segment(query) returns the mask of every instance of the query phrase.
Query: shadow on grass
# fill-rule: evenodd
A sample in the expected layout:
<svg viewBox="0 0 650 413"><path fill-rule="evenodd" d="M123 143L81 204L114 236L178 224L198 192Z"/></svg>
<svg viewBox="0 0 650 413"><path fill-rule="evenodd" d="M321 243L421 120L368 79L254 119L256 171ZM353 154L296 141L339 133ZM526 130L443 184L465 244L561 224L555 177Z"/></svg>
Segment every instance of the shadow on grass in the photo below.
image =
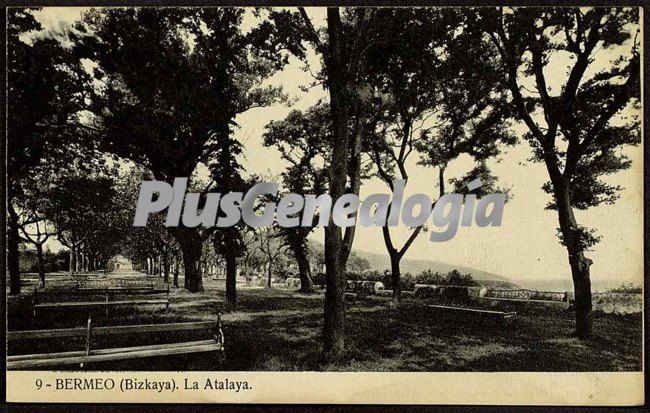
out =
<svg viewBox="0 0 650 413"><path fill-rule="evenodd" d="M348 308L346 323L346 350L339 360L326 366L320 364L323 297L319 294L305 296L284 290L240 288L238 310L223 314L226 349L224 357L216 353L181 355L95 364L84 367L91 370L180 370L301 371L319 370L338 371L629 371L641 369L641 314L623 316L599 315L594 316L594 339L585 342L569 338L574 326L572 315L569 311L522 311L512 323L502 324L481 319L444 319L430 309L413 300L405 300L399 308L388 307L388 300L359 300ZM204 293L192 294L182 290L172 290L170 310L148 306L113 309L108 317L98 313L94 319L95 326L178 322L216 319L217 312L223 310L223 291L208 283ZM36 318L32 317L30 297L26 295L9 302L9 330L74 327L85 326L86 314L66 312L44 314ZM164 333L144 335L97 337L95 348L130 346L209 338L209 334ZM9 346L10 355L83 349L83 338L76 340L34 340Z"/></svg>

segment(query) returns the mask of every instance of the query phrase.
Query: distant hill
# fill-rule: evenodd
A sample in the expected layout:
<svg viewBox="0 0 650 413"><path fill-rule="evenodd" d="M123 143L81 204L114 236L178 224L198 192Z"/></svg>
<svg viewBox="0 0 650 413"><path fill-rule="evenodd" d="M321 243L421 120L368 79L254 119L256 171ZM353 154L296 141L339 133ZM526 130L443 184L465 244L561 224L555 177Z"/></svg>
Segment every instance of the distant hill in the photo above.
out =
<svg viewBox="0 0 650 413"><path fill-rule="evenodd" d="M455 269L464 274L471 274L474 280L479 282L486 287L513 288L521 288L510 280L500 275L463 266L450 264L431 260L426 260L410 259L404 258L401 262L401 272L416 275L425 270L430 269L435 272L446 273ZM390 261L387 254L380 254L359 250L353 250L356 255L367 260L370 264L372 270L382 271L390 268Z"/></svg>

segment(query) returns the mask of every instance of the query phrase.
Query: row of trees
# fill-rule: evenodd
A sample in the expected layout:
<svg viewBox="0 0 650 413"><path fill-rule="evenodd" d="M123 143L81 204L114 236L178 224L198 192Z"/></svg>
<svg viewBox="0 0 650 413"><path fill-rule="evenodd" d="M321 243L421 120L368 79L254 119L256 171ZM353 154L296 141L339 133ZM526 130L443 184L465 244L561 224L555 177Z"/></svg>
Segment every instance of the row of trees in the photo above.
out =
<svg viewBox="0 0 650 413"><path fill-rule="evenodd" d="M439 194L465 191L465 184L479 176L484 183L481 192L498 190L487 161L501 155L503 148L518 143L510 127L516 122L526 124L534 161L545 163L550 179L543 189L553 196L548 208L558 211L560 240L567 248L576 294L576 332L580 338L589 338L591 302L588 250L598 241L594 233L578 224L573 211L616 200L618 188L599 179L631 165L619 148L639 143L638 118L620 116L622 110L639 104L638 11L619 8L568 9L558 8L328 8L325 27L317 29L304 9L250 11L255 24L244 30L244 8L131 9L96 9L85 14L68 36L72 47L65 48L53 39L35 39L29 45L20 38L39 27L29 10L13 9L9 11L9 200L8 239L11 294L19 291L17 252L23 211L47 211L48 221L56 224L58 237L72 250L84 248L87 254L106 257L125 239L129 253L137 262L158 256L167 275L170 257L180 256L188 291L202 291L202 255L211 254L225 266L227 301L235 307L237 265L247 265L252 238L271 262L285 247L295 259L305 292L311 285L307 240L314 227L270 228L253 235L242 224L229 228L165 227L162 216L152 220L139 232L119 217L107 228L113 209L129 211L138 180L147 177L170 182L177 177L188 177L192 192L243 192L260 179L246 175L239 162L243 147L233 136L236 116L251 109L287 102L287 95L266 81L286 66L291 56L309 66L308 51L313 50L321 59L313 84L326 87L330 100L267 125L263 143L279 150L287 166L281 176L286 193L329 194L333 200L347 193L358 194L364 179L378 176L392 192L394 178L408 179L413 157L419 154L419 163L437 171ZM325 359L337 357L344 348L346 268L356 230L329 225L325 230L323 261L326 269L323 341ZM414 228L406 242L398 246L390 229L382 229L391 265L395 304L400 300L400 261L425 227ZM70 197L59 178L73 176L81 170L92 178L82 188L104 194L94 201ZM115 175L110 158L131 163L140 172L119 191L102 180ZM57 205L68 202L79 207L89 202L96 215L56 216L46 207L27 205L37 198ZM563 56L569 64L567 79L560 88L553 88L546 74L554 56ZM448 165L461 156L473 159L475 166L460 176L447 176ZM38 188L51 182L65 197L35 196L33 180ZM604 63L598 49L612 50L621 57ZM200 179L196 168L206 165L210 179Z"/></svg>
<svg viewBox="0 0 650 413"><path fill-rule="evenodd" d="M321 52L326 82L330 96L332 127L329 194L335 199L347 192L358 193L361 174L360 155L365 130L361 121L351 131L350 124L367 113L372 89L372 70L377 67L371 51L378 46L381 61L389 63L395 58L401 71L400 48L386 48L382 35L383 29L388 28L390 38L398 42L408 38L411 30L425 37L442 25L446 30L435 39L451 39L446 48L435 41L424 41L424 47L407 50L426 62L426 47L434 46L433 54L453 63L451 80L441 75L443 94L453 93L455 82L470 82L487 74L481 83L486 94L474 94L476 83L461 86L456 104L447 108L452 113L449 132L436 131L444 149L459 148L455 141L467 132L463 115L469 114L469 124L486 126L468 151L473 156L484 145L494 154L494 141L502 140L499 117L510 116L526 125L529 131L525 136L533 148L534 160L545 164L551 180L542 188L553 196L548 208L558 211L560 240L567 249L575 290L576 336L587 339L591 333L591 292L589 268L592 262L584 255L598 240L593 231L578 225L573 210L614 202L620 187L609 185L600 178L630 166L630 160L618 150L627 145L637 145L640 140L638 116L616 116L629 106L638 108L640 89L640 56L638 38L638 9L610 8L575 9L555 8L409 9L347 9L329 8L327 12L327 43L312 27L305 12L301 10L315 47ZM344 236L340 228L328 227L325 238L327 288L325 308L324 349L326 357L336 357L344 347L344 266L354 234L354 227L348 228ZM555 52L569 59L568 76L557 92L553 93L545 72ZM586 70L597 61L597 48L613 49L620 56L611 61L604 57L604 69L590 73ZM397 166L413 146L407 137L393 158ZM472 113L471 106L462 106L474 96L490 102L482 109ZM396 96L408 96L408 86L415 76L407 75ZM446 158L433 156L430 160L444 174ZM407 111L402 114L402 123L408 137L409 119ZM475 67L486 58L495 63L493 67ZM532 79L532 92L526 92L522 84ZM492 73L496 75L496 85L490 87ZM387 248L391 251L390 237L385 233ZM437 148L435 144L428 143L423 148ZM419 21L429 13L438 14Z"/></svg>

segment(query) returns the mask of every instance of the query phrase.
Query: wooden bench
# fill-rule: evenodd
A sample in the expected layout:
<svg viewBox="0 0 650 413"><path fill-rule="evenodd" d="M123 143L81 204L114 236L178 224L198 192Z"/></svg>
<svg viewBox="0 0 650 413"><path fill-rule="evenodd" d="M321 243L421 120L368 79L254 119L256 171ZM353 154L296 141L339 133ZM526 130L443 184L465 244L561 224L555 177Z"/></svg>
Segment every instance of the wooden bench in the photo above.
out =
<svg viewBox="0 0 650 413"><path fill-rule="evenodd" d="M429 304L425 306L431 308L450 314L460 314L476 316L485 316L501 320L507 320L516 317L517 312L508 312L489 310L473 308L450 306L436 305Z"/></svg>
<svg viewBox="0 0 650 413"><path fill-rule="evenodd" d="M107 316L110 308L122 306L135 305L165 305L166 309L169 309L169 285L164 289L157 289L153 285L150 287L107 287L103 288L89 287L79 287L68 290L51 290L39 292L37 288L34 289L33 304L33 313L35 317L39 309L59 309L82 308L91 310L97 308L104 308ZM43 302L39 302L39 295L58 294L91 296L96 295L104 296L105 300L101 301ZM148 295L150 294L166 294L166 299L155 299L123 300L110 301L111 295Z"/></svg>
<svg viewBox="0 0 650 413"><path fill-rule="evenodd" d="M53 353L47 353L7 356L7 369L25 369L78 364L82 367L85 363L144 358L149 357L217 351L223 352L225 348L220 313L218 313L216 321L122 326L93 327L90 316L86 328L77 328L46 330L36 330L8 332L7 341L69 337L86 337L84 350ZM207 331L213 334L213 339L118 348L92 349L92 337L112 335L180 331Z"/></svg>

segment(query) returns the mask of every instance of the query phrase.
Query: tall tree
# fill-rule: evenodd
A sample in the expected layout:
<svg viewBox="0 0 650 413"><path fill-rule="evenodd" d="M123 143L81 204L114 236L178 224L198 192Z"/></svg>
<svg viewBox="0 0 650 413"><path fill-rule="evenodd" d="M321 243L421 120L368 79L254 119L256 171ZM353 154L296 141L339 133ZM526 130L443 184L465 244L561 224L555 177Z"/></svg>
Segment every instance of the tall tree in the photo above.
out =
<svg viewBox="0 0 650 413"><path fill-rule="evenodd" d="M212 8L156 8L104 9L88 14L85 21L93 36L87 43L90 58L99 63L95 73L102 85L95 103L95 122L103 137L102 141L104 149L149 168L156 179L169 182L177 177L191 177L197 165L215 159L224 161L220 171L235 167L231 159L238 154L231 135L235 117L251 108L266 106L283 98L279 88L261 84L287 62L285 50L301 52L290 44L292 39L275 35L277 26L266 20L248 32L243 30L243 17L246 12L244 8L216 7ZM187 289L194 292L203 290L202 276L199 264L202 245L212 232L180 225L172 231L182 250ZM236 171L230 170L225 176L232 176ZM220 183L227 178L219 176Z"/></svg>
<svg viewBox="0 0 650 413"><path fill-rule="evenodd" d="M272 287L273 269L282 265L278 263L286 253L287 246L281 239L282 236L278 226L272 226L268 227L261 227L256 233L256 237L260 247L260 251L265 259L266 274L267 278L266 283L267 288Z"/></svg>
<svg viewBox="0 0 650 413"><path fill-rule="evenodd" d="M253 275L263 266L264 260L256 234L256 228L250 227L245 227L242 236L243 252L240 258L242 269L245 274L247 285L251 280Z"/></svg>
<svg viewBox="0 0 650 413"><path fill-rule="evenodd" d="M56 228L59 241L71 250L71 270L87 270L87 262L88 256L100 256L107 259L115 252L114 246L118 245L123 234L121 230L120 212L116 207L116 194L113 177L94 174L78 174L62 178L57 186L52 188L48 194L48 202L44 209L46 215L53 223Z"/></svg>
<svg viewBox="0 0 650 413"><path fill-rule="evenodd" d="M84 136L75 126L79 112L86 106L84 88L87 83L87 78L73 52L63 47L58 41L46 36L30 36L43 29L33 16L34 9L12 8L7 10L7 209L7 253L10 282L9 294L20 294L20 281L18 247L20 239L17 204L26 200L26 195L23 186L25 180L39 175L38 171L54 171L68 164L70 158L76 156L78 151L71 150L70 146L79 144Z"/></svg>
<svg viewBox="0 0 650 413"><path fill-rule="evenodd" d="M449 163L462 154L467 154L481 161L498 154L497 142L513 143L513 139L505 130L508 113L503 102L503 87L494 71L492 60L494 56L493 50L481 42L480 34L462 29L467 24L466 17L460 9L446 8L386 8L377 12L376 41L369 47L368 80L376 92L369 122L367 142L362 146L374 161L378 176L394 192L394 179L401 179L408 183L412 155L420 148L424 156L423 164L439 168L439 197L445 194L445 169ZM397 244L389 226L382 226L383 238L390 257L394 303L400 300L400 262L420 233L423 227L414 228L401 246Z"/></svg>
<svg viewBox="0 0 650 413"><path fill-rule="evenodd" d="M135 166L120 173L117 184L117 202L124 224L122 248L121 252L133 262L138 263L143 267L152 270L146 263L154 257L161 257L164 280L168 282L171 260L178 247L165 224L165 217L163 213L157 213L150 216L146 227L133 227L132 223L139 192L139 184L144 180L151 179L151 173L141 167Z"/></svg>
<svg viewBox="0 0 650 413"><path fill-rule="evenodd" d="M57 231L46 216L45 210L49 192L57 183L58 174L53 174L37 166L32 168L31 174L21 178L19 183L20 195L15 197L11 200L11 208L16 217L15 225L19 228L21 241L34 246L37 254L39 275L42 287L45 287L45 269L44 244L53 236L57 235Z"/></svg>
<svg viewBox="0 0 650 413"><path fill-rule="evenodd" d="M241 258L244 254L244 242L242 236L242 227L239 225L226 228L221 228L213 233L212 240L214 246L215 252L223 257L226 265L226 301L229 308L234 309L237 304L237 292L236 288L237 266L237 260Z"/></svg>
<svg viewBox="0 0 650 413"><path fill-rule="evenodd" d="M46 275L45 270L44 245L52 235L56 235L56 231L49 221L40 218L33 212L26 216L26 220L20 223L21 238L24 242L33 244L36 249L38 264L38 271L41 282L41 287L45 289Z"/></svg>
<svg viewBox="0 0 650 413"><path fill-rule="evenodd" d="M282 159L288 163L286 170L281 174L286 192L302 195L313 194L318 196L326 192L327 184L327 172L325 168L331 136L331 123L328 105L320 103L303 112L299 111L292 111L283 121L273 121L267 125L263 138L265 146L274 146L280 151ZM301 292L308 292L312 290L311 270L308 253L308 237L315 227L317 216L311 226L298 225L292 227L280 226L278 229L295 258L298 266L301 283Z"/></svg>
<svg viewBox="0 0 650 413"><path fill-rule="evenodd" d="M364 80L366 69L366 53L368 44L372 42L371 31L376 10L363 8L344 9L343 17L339 8L333 7L327 9L327 41L321 40L321 34L314 27L304 8L299 9L304 19L304 28L305 38L311 42L322 58L324 80L329 93L332 128L330 147L330 160L328 165L329 181L329 195L335 201L346 193L358 195L361 181L361 140L365 110L369 100L368 87ZM330 361L340 356L344 348L345 302L344 297L346 282L345 270L355 233L355 226L348 227L344 230L330 222L325 232L326 293L324 307L323 352L325 361ZM351 127L352 119L356 120L355 125Z"/></svg>
<svg viewBox="0 0 650 413"><path fill-rule="evenodd" d="M235 225L230 227L218 228L213 232L211 239L215 252L224 258L226 269L226 300L229 308L234 309L237 304L237 293L236 289L238 261L245 253L245 245L243 237L245 224L241 220ZM232 153L231 149L240 150L239 142L231 146L223 146L224 150L219 151L218 161L211 165L211 171L215 188L218 193L238 192L245 193L253 184L255 177L249 180L244 180L240 173L240 167ZM220 217L223 213L220 207L218 213Z"/></svg>
<svg viewBox="0 0 650 413"><path fill-rule="evenodd" d="M621 187L606 183L600 178L630 167L631 161L619 150L629 145L637 145L640 141L638 111L640 102L639 8L503 8L478 10L479 22L490 41L499 52L502 76L512 95L512 106L528 130L526 137L533 149L534 160L545 164L550 180L542 188L553 197L547 208L558 211L559 236L568 253L575 293L576 335L583 340L591 335L591 292L590 269L592 261L584 254L600 240L593 230L578 224L574 209L582 210L604 203L614 203ZM549 66L557 63L560 58L568 67L568 76L559 87L547 75ZM629 117L621 113L627 108L633 108ZM533 93L528 93L523 85L532 85Z"/></svg>

